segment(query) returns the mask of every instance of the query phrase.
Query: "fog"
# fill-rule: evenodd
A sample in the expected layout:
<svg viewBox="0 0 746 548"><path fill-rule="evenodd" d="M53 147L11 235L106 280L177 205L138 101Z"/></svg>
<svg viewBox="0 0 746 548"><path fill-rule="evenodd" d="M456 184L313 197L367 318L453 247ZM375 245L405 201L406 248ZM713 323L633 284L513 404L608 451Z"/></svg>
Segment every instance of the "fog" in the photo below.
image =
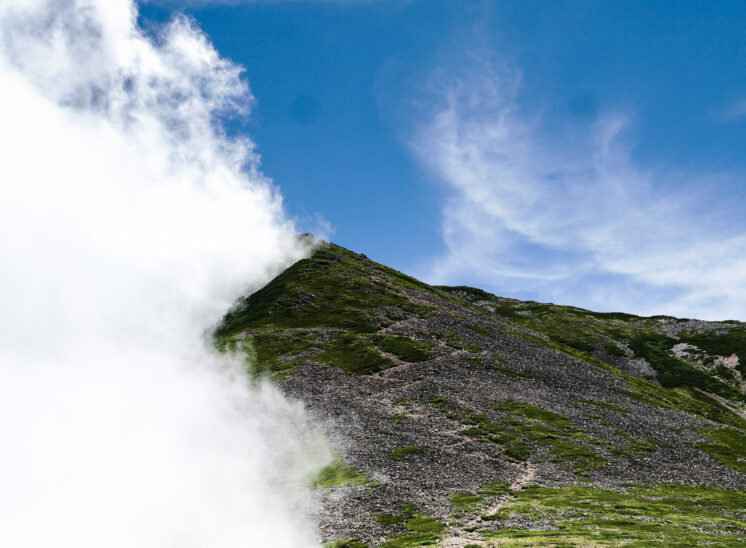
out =
<svg viewBox="0 0 746 548"><path fill-rule="evenodd" d="M307 504L298 485L324 459L301 459L314 434L300 403L287 400L270 386L249 387L242 362L219 356L211 349L209 331L239 294L254 289L309 251L298 244L277 192L261 173L250 140L228 137L219 122L227 117L248 115L253 100L237 66L221 58L191 21L180 17L150 37L136 26L136 9L128 0L3 0L0 11L0 300L0 545L17 547L134 547L315 546L313 528L306 518Z"/></svg>

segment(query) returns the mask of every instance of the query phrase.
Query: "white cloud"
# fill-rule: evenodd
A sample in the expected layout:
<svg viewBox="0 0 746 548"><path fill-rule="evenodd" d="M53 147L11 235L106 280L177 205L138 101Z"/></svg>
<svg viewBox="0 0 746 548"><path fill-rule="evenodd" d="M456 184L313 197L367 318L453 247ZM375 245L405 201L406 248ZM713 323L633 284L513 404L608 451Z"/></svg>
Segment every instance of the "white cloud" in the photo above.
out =
<svg viewBox="0 0 746 548"><path fill-rule="evenodd" d="M362 5L381 2L386 2L409 3L417 0L141 0L144 4L148 3L157 5L168 6L181 9L207 6L214 5L223 5L232 6L248 4L265 4L298 3L332 4L351 5Z"/></svg>
<svg viewBox="0 0 746 548"><path fill-rule="evenodd" d="M296 474L285 458L301 450L312 433L299 403L288 401L267 385L250 391L241 364L217 357L204 336L238 294L262 283L305 252L295 241L293 225L285 219L280 198L260 172L250 142L227 139L219 129L218 115L248 110L252 99L238 67L220 57L188 19L175 19L153 43L135 25L136 10L128 0L5 0L0 6L0 148L3 160L0 164L0 334L0 536L4 545L30 547L315 546L301 494L277 481L298 478L320 461L307 462Z"/></svg>
<svg viewBox="0 0 746 548"><path fill-rule="evenodd" d="M645 171L634 163L625 139L630 123L626 115L611 112L601 116L587 132L567 130L563 135L551 135L543 129L540 117L526 115L519 106L520 73L483 56L469 66L450 71L439 70L430 81L432 107L412 141L413 150L426 167L445 185L449 195L443 206L443 237L447 249L422 274L435 283L477 283L507 295L519 295L604 310L614 309L645 314L670 314L719 319L742 318L746 307L746 228L724 199L714 200L709 193L719 185L717 174L676 177L663 171Z"/></svg>

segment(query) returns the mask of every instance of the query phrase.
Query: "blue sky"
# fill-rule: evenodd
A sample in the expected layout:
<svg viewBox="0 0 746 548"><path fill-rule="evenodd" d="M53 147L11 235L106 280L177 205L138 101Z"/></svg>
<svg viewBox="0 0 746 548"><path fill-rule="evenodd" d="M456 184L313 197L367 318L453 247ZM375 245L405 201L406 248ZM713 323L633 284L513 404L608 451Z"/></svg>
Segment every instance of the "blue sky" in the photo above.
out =
<svg viewBox="0 0 746 548"><path fill-rule="evenodd" d="M192 16L220 54L243 66L256 101L248 118L228 121L228 131L247 135L257 146L264 174L273 179L285 197L286 208L302 230L329 230L331 240L433 283L474 285L505 296L645 314L669 314L717 319L746 319L746 154L746 6L741 2L513 2L450 0L177 2L151 1L140 5L140 20L145 29L182 11Z"/></svg>

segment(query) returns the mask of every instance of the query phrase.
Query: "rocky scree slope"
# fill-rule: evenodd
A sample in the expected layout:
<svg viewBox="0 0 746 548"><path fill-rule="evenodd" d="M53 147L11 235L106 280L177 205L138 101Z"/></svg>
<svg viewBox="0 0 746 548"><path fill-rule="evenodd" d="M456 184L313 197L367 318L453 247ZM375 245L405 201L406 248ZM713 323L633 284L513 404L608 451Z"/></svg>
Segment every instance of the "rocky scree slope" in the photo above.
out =
<svg viewBox="0 0 746 548"><path fill-rule="evenodd" d="M624 314L603 314L570 307L504 299L471 287L433 287L333 244L321 244L310 258L297 262L261 290L239 300L215 331L215 343L221 351L243 353L254 375L273 377L286 394L302 399L316 419L324 424L339 457L313 484L322 509L318 516L320 540L336 547L388 546L598 545L665 546L699 543L722 546L746 543L746 421L741 415L746 357L746 325L736 322L713 323L662 317L645 318Z"/></svg>

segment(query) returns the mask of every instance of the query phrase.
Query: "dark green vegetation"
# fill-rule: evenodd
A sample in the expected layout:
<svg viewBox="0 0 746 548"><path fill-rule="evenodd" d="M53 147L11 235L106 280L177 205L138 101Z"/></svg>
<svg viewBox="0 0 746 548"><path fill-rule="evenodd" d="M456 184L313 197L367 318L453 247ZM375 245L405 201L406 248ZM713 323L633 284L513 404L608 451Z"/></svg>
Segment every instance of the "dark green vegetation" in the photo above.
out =
<svg viewBox="0 0 746 548"><path fill-rule="evenodd" d="M296 329L277 332L262 330L255 330L247 333L245 339L238 341L223 338L222 347L243 349L252 359L255 373L282 376L311 357L316 361L340 368L349 374L371 374L395 366L397 362L381 353L383 351L404 362L416 362L425 361L431 358L431 345L397 335L358 334L345 331L334 331L329 341L313 330L300 330Z"/></svg>
<svg viewBox="0 0 746 548"><path fill-rule="evenodd" d="M623 357L627 355L620 347L615 344L611 342L606 342L608 343L604 343L603 348L606 353L612 356Z"/></svg>
<svg viewBox="0 0 746 548"><path fill-rule="evenodd" d="M362 256L334 245L323 245L317 249L311 258L298 261L263 288L240 300L225 317L215 333L219 342L234 334L251 329L264 327L281 328L297 328L328 327L349 330L356 333L371 333L394 322L399 314L378 315L379 307L394 307L406 312L421 315L427 312L427 307L413 303L392 290L396 287L410 287L431 290L428 286L410 277L372 262ZM372 278L369 266L382 281Z"/></svg>
<svg viewBox="0 0 746 548"><path fill-rule="evenodd" d="M339 367L349 374L371 374L396 365L394 361L382 355L379 350L383 350L406 362L415 362L424 361L430 358L429 345L396 335L363 335L347 333L339 333L328 343L322 343L317 346L323 351L314 358L326 364Z"/></svg>
<svg viewBox="0 0 746 548"><path fill-rule="evenodd" d="M335 245L321 245L311 257L298 262L261 290L237 302L214 334L218 349L243 354L255 375L273 377L287 394L302 401L330 432L329 439L348 461L338 458L312 482L325 509L321 514L324 540L345 539L329 545L338 548L433 546L459 528L465 544L551 546L742 544L744 532L743 492L746 483L746 421L735 411L743 408L746 328L739 322L702 322L664 317L645 318L621 313L596 313L576 308L499 298L481 290L464 287L432 287Z"/></svg>
<svg viewBox="0 0 746 548"><path fill-rule="evenodd" d="M263 288L248 297L239 300L226 315L214 334L217 348L243 351L250 355L255 372L281 377L312 356L315 361L340 368L350 374L372 374L398 364L388 355L404 362L418 362L432 359L432 348L430 344L398 335L374 333L409 315L423 316L428 313L429 307L413 303L398 293L403 288L428 288L425 284L337 246L326 245L319 248L311 258L300 260Z"/></svg>
<svg viewBox="0 0 746 548"><path fill-rule="evenodd" d="M500 518L509 522L512 517L522 516L536 522L538 526L530 528L509 526L499 531L484 531L485 539L511 539L515 541L514 546L554 546L619 545L638 547L657 546L738 546L746 542L746 492L696 486L654 485L649 486L630 486L618 491L594 487L572 486L561 488L528 487L517 493L500 511ZM542 521L551 520L553 528L541 527Z"/></svg>
<svg viewBox="0 0 746 548"><path fill-rule="evenodd" d="M746 375L746 330L736 325L733 328L726 330L715 332L688 333L681 337L681 341L695 346L710 355L728 356L735 353L739 360L739 364L737 368L743 375Z"/></svg>
<svg viewBox="0 0 746 548"><path fill-rule="evenodd" d="M681 359L675 357L669 350L679 341L668 336L652 333L644 333L633 336L629 343L631 350L639 357L645 358L655 369L657 373L657 379L662 386L670 388L681 387L696 387L732 400L746 401L746 397L735 387Z"/></svg>

